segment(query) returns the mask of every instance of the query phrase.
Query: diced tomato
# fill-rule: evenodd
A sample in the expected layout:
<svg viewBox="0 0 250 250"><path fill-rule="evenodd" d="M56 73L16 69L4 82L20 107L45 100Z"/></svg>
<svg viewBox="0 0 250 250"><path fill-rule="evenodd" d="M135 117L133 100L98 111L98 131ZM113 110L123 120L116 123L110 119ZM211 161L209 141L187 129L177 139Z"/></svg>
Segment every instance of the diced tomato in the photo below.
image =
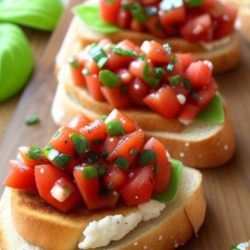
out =
<svg viewBox="0 0 250 250"><path fill-rule="evenodd" d="M35 181L34 168L29 167L26 165L16 160L10 160L9 164L11 169L11 171L5 180L3 184L6 186L13 188L20 189L31 189L37 191L36 183Z"/></svg>
<svg viewBox="0 0 250 250"><path fill-rule="evenodd" d="M160 21L163 27L167 29L172 25L176 25L184 23L186 19L186 12L184 4L183 5L183 6L176 8L172 8L171 10L167 11L161 10L159 11L159 15Z"/></svg>
<svg viewBox="0 0 250 250"><path fill-rule="evenodd" d="M109 188L112 191L116 191L124 184L127 179L127 176L126 171L118 167L114 164L111 164L108 169L104 176L103 175L105 187Z"/></svg>
<svg viewBox="0 0 250 250"><path fill-rule="evenodd" d="M134 158L135 158L139 151L144 141L144 137L145 137L144 133L142 130L138 130L134 132L126 135L121 138L114 150L110 154L107 158L108 161L113 161L117 159L118 157L122 157L126 159L128 162L130 164ZM128 166L127 169L129 166L128 164Z"/></svg>
<svg viewBox="0 0 250 250"><path fill-rule="evenodd" d="M83 127L89 124L91 120L86 116L85 116L82 114L78 114L76 115L75 115L71 121L67 124L67 127L77 130L78 130Z"/></svg>
<svg viewBox="0 0 250 250"><path fill-rule="evenodd" d="M67 199L65 201L61 202L52 196L51 191L54 185L59 179L64 178L71 184L71 186L75 187L71 178L65 173L56 168L49 164L45 164L47 165L43 165L37 166L35 168L35 177L37 185L37 186L40 196L53 206L60 210L64 212L66 212L70 209L82 203L81 195L76 187L73 191L70 187L67 188L71 189L71 193Z"/></svg>
<svg viewBox="0 0 250 250"><path fill-rule="evenodd" d="M145 32L146 30L146 26L143 24L138 24L138 23L135 18L132 18L131 22L130 23L130 28L132 31L139 32Z"/></svg>
<svg viewBox="0 0 250 250"><path fill-rule="evenodd" d="M175 54L176 58L182 62L183 69L186 70L190 64L196 61L192 54L190 53L177 53Z"/></svg>
<svg viewBox="0 0 250 250"><path fill-rule="evenodd" d="M76 168L75 168L73 173L76 184L79 190L86 205L90 210L104 208L110 208L114 207L117 202L120 196L116 193L111 192L108 190L106 190L106 193L102 195L100 193L100 189L101 187L99 181L99 177L97 176L93 178L87 179L86 180L83 173L83 169L89 166L85 166L81 167L80 166Z"/></svg>
<svg viewBox="0 0 250 250"><path fill-rule="evenodd" d="M149 88L147 84L143 81L138 78L134 78L134 80L129 84L128 85L128 94L131 99L135 105L140 106L145 106L145 104L143 101L144 97L145 98L149 91Z"/></svg>
<svg viewBox="0 0 250 250"><path fill-rule="evenodd" d="M104 141L106 133L106 126L104 122L102 120L98 119L89 123L89 125L87 125L80 129L79 131L83 136L87 138L90 144L92 149L93 149L95 145L99 145L100 144Z"/></svg>
<svg viewBox="0 0 250 250"><path fill-rule="evenodd" d="M124 109L130 108L132 105L131 101L127 94L122 92L121 88L119 86L113 89L109 89L108 87L104 86L100 88L107 101L113 108Z"/></svg>
<svg viewBox="0 0 250 250"><path fill-rule="evenodd" d="M70 58L68 60L70 64L70 70L73 82L74 85L79 86L86 86L85 79L82 72L83 66L81 62L78 59Z"/></svg>
<svg viewBox="0 0 250 250"><path fill-rule="evenodd" d="M234 25L237 15L237 8L236 6L232 4L228 4L222 3L222 9L223 13L221 17L219 18L218 23L215 29L214 34L214 39L220 39L227 36L228 35L234 30Z"/></svg>
<svg viewBox="0 0 250 250"><path fill-rule="evenodd" d="M94 74L98 75L100 71L100 69L94 60L91 56L87 56L89 57L84 61L84 69L88 71L90 75ZM83 76L86 77L86 75Z"/></svg>
<svg viewBox="0 0 250 250"><path fill-rule="evenodd" d="M120 0L107 1L105 0L100 0L100 13L101 19L109 23L116 24L117 20L118 10L119 12L120 6Z"/></svg>
<svg viewBox="0 0 250 250"><path fill-rule="evenodd" d="M212 20L209 14L203 14L190 20L181 26L179 31L181 36L181 37L190 42L196 42L200 40L204 35L207 31L213 27Z"/></svg>
<svg viewBox="0 0 250 250"><path fill-rule="evenodd" d="M120 121L122 126L126 132L127 133L131 133L135 131L136 129L136 122L131 119L127 116L119 111L120 110L114 109L113 110L108 116L105 120L106 125L107 123L115 120L119 120Z"/></svg>
<svg viewBox="0 0 250 250"><path fill-rule="evenodd" d="M144 101L148 107L160 115L166 118L167 119L171 119L175 118L179 111L182 105L179 101L176 96L176 92L169 86L166 86L161 88L154 93L149 95L144 98Z"/></svg>
<svg viewBox="0 0 250 250"><path fill-rule="evenodd" d="M198 62L191 63L185 72L185 77L191 81L191 86L195 88L205 86L209 84L211 79L212 73L212 66L205 61L196 61Z"/></svg>
<svg viewBox="0 0 250 250"><path fill-rule="evenodd" d="M144 6L148 6L157 5L159 2L159 0L140 0L140 4Z"/></svg>
<svg viewBox="0 0 250 250"><path fill-rule="evenodd" d="M170 52L169 54L160 43L153 41L150 42L146 41L142 44L141 49L144 53L145 51L146 57L146 58L150 60L154 63L161 63L166 64L164 63L169 63L171 58L170 56Z"/></svg>
<svg viewBox="0 0 250 250"><path fill-rule="evenodd" d="M38 160L36 159L34 159L28 156L27 153L30 151L31 147L30 147L22 146L24 147L20 147L19 146L18 151L25 165L29 167L34 168L36 165L40 165L45 163L43 159L42 158Z"/></svg>
<svg viewBox="0 0 250 250"><path fill-rule="evenodd" d="M187 103L185 103L182 107L179 114L178 113L178 118L184 121L189 122L193 121L194 119L198 114L200 110L201 109L197 106L193 104Z"/></svg>
<svg viewBox="0 0 250 250"><path fill-rule="evenodd" d="M133 76L129 73L127 69L120 69L115 72L121 79L123 84L130 84L128 83L132 82L133 78Z"/></svg>
<svg viewBox="0 0 250 250"><path fill-rule="evenodd" d="M177 57L173 56L170 63L169 63L167 67L166 72L163 76L163 80L168 81L168 78L176 75L184 76L184 69L181 59L180 61ZM172 64L172 60L174 61ZM172 65L171 66L171 67L168 66ZM173 59L174 58L176 59Z"/></svg>
<svg viewBox="0 0 250 250"><path fill-rule="evenodd" d="M101 81L99 79L98 75L94 74L90 75L85 75L86 84L89 91L94 100L102 102L103 101L105 101L105 99L100 89L102 85Z"/></svg>
<svg viewBox="0 0 250 250"><path fill-rule="evenodd" d="M118 191L122 198L126 203L128 205L134 205L142 203L149 202L150 200L154 185L154 174L152 166L149 166L145 167L141 167L135 168L129 171L128 176L129 177L123 186Z"/></svg>
<svg viewBox="0 0 250 250"><path fill-rule="evenodd" d="M70 155L74 155L76 153L76 149L74 144L70 136L70 134L77 133L75 130L68 127L61 127L52 138L49 143L52 147L62 153Z"/></svg>
<svg viewBox="0 0 250 250"><path fill-rule="evenodd" d="M120 8L118 14L117 26L118 26L123 29L127 29L129 26L132 19L132 15L131 15L130 11L123 8Z"/></svg>
<svg viewBox="0 0 250 250"><path fill-rule="evenodd" d="M201 10L205 12L209 11L215 4L217 1L215 0L204 0L202 5L200 7Z"/></svg>
<svg viewBox="0 0 250 250"><path fill-rule="evenodd" d="M167 34L161 24L158 16L156 15L149 17L146 23L145 24L148 30L153 36L163 39L167 37Z"/></svg>

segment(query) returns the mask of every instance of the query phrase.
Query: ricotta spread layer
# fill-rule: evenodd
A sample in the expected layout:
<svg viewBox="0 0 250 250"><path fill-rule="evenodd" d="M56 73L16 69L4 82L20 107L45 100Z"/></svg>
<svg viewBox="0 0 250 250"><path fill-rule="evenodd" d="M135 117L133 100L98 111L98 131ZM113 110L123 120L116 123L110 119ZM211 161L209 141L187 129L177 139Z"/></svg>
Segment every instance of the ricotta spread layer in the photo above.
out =
<svg viewBox="0 0 250 250"><path fill-rule="evenodd" d="M85 249L101 247L106 246L112 241L117 241L123 238L127 234L131 231L142 221L147 221L154 218L158 217L163 209L167 206L166 205L155 200L150 200L150 202L145 203L138 205L138 211L132 213L126 216L120 215L122 214L112 216L108 216L98 221L94 221L90 222L86 228L83 233L85 239L77 245L81 249Z"/></svg>

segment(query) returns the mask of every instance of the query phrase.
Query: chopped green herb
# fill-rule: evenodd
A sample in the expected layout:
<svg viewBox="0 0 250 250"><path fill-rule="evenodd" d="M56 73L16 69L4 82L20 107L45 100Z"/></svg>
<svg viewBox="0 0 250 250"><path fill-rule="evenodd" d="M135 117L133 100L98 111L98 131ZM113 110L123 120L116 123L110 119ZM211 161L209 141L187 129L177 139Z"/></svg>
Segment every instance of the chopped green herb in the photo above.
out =
<svg viewBox="0 0 250 250"><path fill-rule="evenodd" d="M112 189L114 185L114 183L115 182L111 181L108 186L109 189Z"/></svg>
<svg viewBox="0 0 250 250"><path fill-rule="evenodd" d="M100 139L94 140L92 140L92 142L94 145L98 145L102 143L103 141L101 138Z"/></svg>
<svg viewBox="0 0 250 250"><path fill-rule="evenodd" d="M40 122L40 120L38 116L36 115L32 116L30 116L25 118L25 123L28 125L32 125Z"/></svg>
<svg viewBox="0 0 250 250"><path fill-rule="evenodd" d="M112 136L116 136L125 135L126 133L126 132L123 127L120 121L118 120L114 120L116 121L112 121L106 124L106 128L109 135Z"/></svg>
<svg viewBox="0 0 250 250"><path fill-rule="evenodd" d="M60 129L56 131L56 133L51 137L54 138L59 137L57 136L61 133Z"/></svg>
<svg viewBox="0 0 250 250"><path fill-rule="evenodd" d="M37 160L41 160L42 155L43 157L43 152L39 147L35 146L34 146L30 148L29 152L25 154L26 156L32 159Z"/></svg>
<svg viewBox="0 0 250 250"><path fill-rule="evenodd" d="M89 70L85 68L85 69L82 70L82 73L85 75L90 75L90 71Z"/></svg>
<svg viewBox="0 0 250 250"><path fill-rule="evenodd" d="M71 133L70 136L71 139L75 147L76 151L79 156L85 153L91 149L89 143L88 139L85 137L79 134L75 133Z"/></svg>
<svg viewBox="0 0 250 250"><path fill-rule="evenodd" d="M191 84L190 80L186 78L185 80L184 78L183 84L185 89L189 90L191 88Z"/></svg>
<svg viewBox="0 0 250 250"><path fill-rule="evenodd" d="M115 160L115 165L116 165L121 168L125 170L127 170L129 166L130 162L129 160L124 157L121 156L119 157Z"/></svg>
<svg viewBox="0 0 250 250"><path fill-rule="evenodd" d="M168 69L166 70L170 73L174 71L175 64L177 60L177 57L176 56L172 56L171 59L171 60L166 69Z"/></svg>
<svg viewBox="0 0 250 250"><path fill-rule="evenodd" d="M88 180L94 178L98 176L98 171L96 167L92 166L87 166L83 168L83 174L85 179Z"/></svg>
<svg viewBox="0 0 250 250"><path fill-rule="evenodd" d="M148 61L145 61L145 64L143 68L143 78L146 83L155 88L157 87L160 81L157 77L148 74L149 68L150 70Z"/></svg>
<svg viewBox="0 0 250 250"><path fill-rule="evenodd" d="M199 6L203 4L204 0L184 0L188 3L189 7L195 7Z"/></svg>
<svg viewBox="0 0 250 250"><path fill-rule="evenodd" d="M101 115L99 119L102 119L100 120L105 121L107 117L106 115L102 115L102 117Z"/></svg>
<svg viewBox="0 0 250 250"><path fill-rule="evenodd" d="M168 79L171 86L177 85L181 84L183 80L181 75L177 75L173 76L168 78Z"/></svg>
<svg viewBox="0 0 250 250"><path fill-rule="evenodd" d="M123 95L127 93L128 87L127 85L122 85L120 89L121 94Z"/></svg>
<svg viewBox="0 0 250 250"><path fill-rule="evenodd" d="M130 155L132 155L132 156L136 155L137 151L137 149L133 149L130 151Z"/></svg>
<svg viewBox="0 0 250 250"><path fill-rule="evenodd" d="M142 24L146 23L147 19L147 16L143 7L139 5L136 5L131 11L131 13L135 19L138 24Z"/></svg>
<svg viewBox="0 0 250 250"><path fill-rule="evenodd" d="M161 79L164 74L166 73L164 69L160 67L156 67L158 68L154 68L153 70L156 78Z"/></svg>
<svg viewBox="0 0 250 250"><path fill-rule="evenodd" d="M141 152L139 159L139 165L141 166L146 165L155 161L157 158L156 154L151 150L145 150Z"/></svg>
<svg viewBox="0 0 250 250"><path fill-rule="evenodd" d="M68 62L71 66L72 67L76 69L80 68L79 67L79 63L72 57L69 57L68 60Z"/></svg>
<svg viewBox="0 0 250 250"><path fill-rule="evenodd" d="M107 55L102 48L96 45L97 46L93 45L91 46L94 46L90 48L89 53L90 55L97 64L98 67L101 68L102 68L108 59L108 56Z"/></svg>
<svg viewBox="0 0 250 250"><path fill-rule="evenodd" d="M194 99L200 101L198 100L202 100L202 97L198 95L196 91L193 89L191 91L191 95Z"/></svg>
<svg viewBox="0 0 250 250"><path fill-rule="evenodd" d="M115 1L113 0L106 0L104 1L111 4L115 4Z"/></svg>
<svg viewBox="0 0 250 250"><path fill-rule="evenodd" d="M110 89L114 89L115 88L122 82L121 78L112 72L108 70L101 70L99 74L100 81L107 87Z"/></svg>
<svg viewBox="0 0 250 250"><path fill-rule="evenodd" d="M137 52L134 50L125 50L121 48L116 47L112 45L111 44L110 48L114 54L122 56L130 57L137 56Z"/></svg>
<svg viewBox="0 0 250 250"><path fill-rule="evenodd" d="M154 163L154 172L156 176L159 172L160 168L160 163L156 163L155 165Z"/></svg>
<svg viewBox="0 0 250 250"><path fill-rule="evenodd" d="M142 53L143 54L139 54L141 55L137 58L137 61L144 61L146 57L146 55Z"/></svg>

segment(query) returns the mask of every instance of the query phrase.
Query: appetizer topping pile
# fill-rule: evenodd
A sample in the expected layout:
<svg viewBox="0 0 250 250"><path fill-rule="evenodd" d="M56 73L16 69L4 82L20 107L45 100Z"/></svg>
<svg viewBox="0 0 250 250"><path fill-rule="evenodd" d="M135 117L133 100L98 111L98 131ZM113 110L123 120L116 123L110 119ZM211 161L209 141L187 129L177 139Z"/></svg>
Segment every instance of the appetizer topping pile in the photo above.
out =
<svg viewBox="0 0 250 250"><path fill-rule="evenodd" d="M99 6L90 3L77 6L74 11L83 21L89 28L95 31L103 33L108 33L117 32L123 29L127 29L137 32L144 32L149 33L158 38L179 37L189 42L193 43L202 41L207 43L224 38L232 33L234 29L234 25L237 15L237 6L216 0L100 0ZM90 17L91 21L87 21Z"/></svg>
<svg viewBox="0 0 250 250"><path fill-rule="evenodd" d="M143 108L148 108L167 119L178 118L185 123L191 122L201 111L205 110L208 104L214 99L218 87L212 76L213 64L207 60L195 62L194 58L190 53L180 54L173 54L168 44L163 44L153 41L149 42L145 41L140 47L128 40L124 40L116 44L112 44L109 39L104 39L97 44L93 43L80 52L77 58L69 58L71 73L74 84L78 86L87 88L94 100L101 102L108 102L113 108L124 109L128 109L132 107Z"/></svg>
<svg viewBox="0 0 250 250"><path fill-rule="evenodd" d="M115 109L106 117L92 121L80 114L74 117L68 125L59 129L44 148L35 147L18 147L19 155L21 160L10 160L11 172L3 184L9 187L20 189L31 189L39 192L40 196L50 204L61 211L65 212L83 203L90 209L113 208L120 198L128 205L136 205L150 201L152 197L162 202L171 202L176 195L182 170L182 164L167 157L165 148L157 139L152 138L145 142L143 130L137 128L135 122ZM170 180L171 170L174 175L174 181ZM170 184L171 188L167 189Z"/></svg>

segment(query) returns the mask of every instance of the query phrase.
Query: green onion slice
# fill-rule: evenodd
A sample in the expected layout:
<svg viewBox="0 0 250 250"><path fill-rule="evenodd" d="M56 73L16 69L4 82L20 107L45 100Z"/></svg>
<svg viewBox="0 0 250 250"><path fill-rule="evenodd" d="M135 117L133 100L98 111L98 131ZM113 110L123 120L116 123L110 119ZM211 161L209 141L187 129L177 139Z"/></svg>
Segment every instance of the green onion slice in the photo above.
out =
<svg viewBox="0 0 250 250"><path fill-rule="evenodd" d="M195 7L199 6L203 4L204 0L184 0L188 3L189 7Z"/></svg>
<svg viewBox="0 0 250 250"><path fill-rule="evenodd" d="M83 74L86 75L90 75L90 71L88 69L84 68L82 71Z"/></svg>
<svg viewBox="0 0 250 250"><path fill-rule="evenodd" d="M36 115L32 116L30 116L25 118L25 123L28 125L32 125L40 122L40 120L38 116Z"/></svg>
<svg viewBox="0 0 250 250"><path fill-rule="evenodd" d="M115 120L115 121L108 122L106 125L106 127L107 131L110 136L116 136L125 135L126 133L126 132L121 123L119 120Z"/></svg>
<svg viewBox="0 0 250 250"><path fill-rule="evenodd" d="M79 134L75 133L70 133L70 137L75 147L76 151L79 156L85 153L91 149L90 146L89 142L87 138Z"/></svg>
<svg viewBox="0 0 250 250"><path fill-rule="evenodd" d="M90 55L97 64L98 67L101 68L102 68L108 59L108 57L106 53L105 53L103 49L95 44L92 44L91 49L90 47L89 53Z"/></svg>
<svg viewBox="0 0 250 250"><path fill-rule="evenodd" d="M149 164L155 161L157 158L156 153L151 150L145 150L141 152L139 159L139 165L141 166Z"/></svg>
<svg viewBox="0 0 250 250"><path fill-rule="evenodd" d="M185 80L184 78L183 84L185 89L189 90L191 88L191 84L190 80L186 78Z"/></svg>
<svg viewBox="0 0 250 250"><path fill-rule="evenodd" d="M138 24L143 24L147 22L147 16L143 7L139 5L136 5L131 11L131 13L135 19Z"/></svg>
<svg viewBox="0 0 250 250"><path fill-rule="evenodd" d="M92 166L87 166L83 168L83 174L85 179L87 180L92 179L98 176L98 171L96 167Z"/></svg>
<svg viewBox="0 0 250 250"><path fill-rule="evenodd" d="M130 151L130 155L134 156L135 155L137 154L137 149L133 149Z"/></svg>
<svg viewBox="0 0 250 250"><path fill-rule="evenodd" d="M177 75L173 76L168 78L168 79L171 86L178 85L182 83L183 79L181 75Z"/></svg>
<svg viewBox="0 0 250 250"><path fill-rule="evenodd" d="M154 76L148 74L149 69L149 65L148 61L145 61L145 64L143 68L143 78L146 83L155 88L159 85L160 79L159 79L155 76L155 72L154 75Z"/></svg>
<svg viewBox="0 0 250 250"><path fill-rule="evenodd" d="M35 146L31 147L29 151L25 155L30 158L36 160L41 160L42 155L43 157L43 152L39 147Z"/></svg>
<svg viewBox="0 0 250 250"><path fill-rule="evenodd" d="M94 145L98 145L102 143L104 141L100 138L96 140L92 140L92 142Z"/></svg>
<svg viewBox="0 0 250 250"><path fill-rule="evenodd" d="M116 165L121 168L125 170L127 170L130 164L130 161L124 157L121 156L119 157L115 160L115 165Z"/></svg>
<svg viewBox="0 0 250 250"><path fill-rule="evenodd" d="M106 115L102 115L102 117L101 115L99 119L103 121L105 121L107 117Z"/></svg>
<svg viewBox="0 0 250 250"><path fill-rule="evenodd" d="M101 70L99 74L100 81L107 87L110 89L114 89L115 88L122 82L121 78L112 72L108 70Z"/></svg>
<svg viewBox="0 0 250 250"><path fill-rule="evenodd" d="M71 66L72 67L76 69L80 68L79 67L79 63L77 62L78 61L73 58L73 57L69 57L68 60L68 62Z"/></svg>
<svg viewBox="0 0 250 250"><path fill-rule="evenodd" d="M137 56L137 52L134 50L125 50L121 48L116 47L115 45L111 45L109 48L111 49L114 54L122 56L130 57Z"/></svg>

